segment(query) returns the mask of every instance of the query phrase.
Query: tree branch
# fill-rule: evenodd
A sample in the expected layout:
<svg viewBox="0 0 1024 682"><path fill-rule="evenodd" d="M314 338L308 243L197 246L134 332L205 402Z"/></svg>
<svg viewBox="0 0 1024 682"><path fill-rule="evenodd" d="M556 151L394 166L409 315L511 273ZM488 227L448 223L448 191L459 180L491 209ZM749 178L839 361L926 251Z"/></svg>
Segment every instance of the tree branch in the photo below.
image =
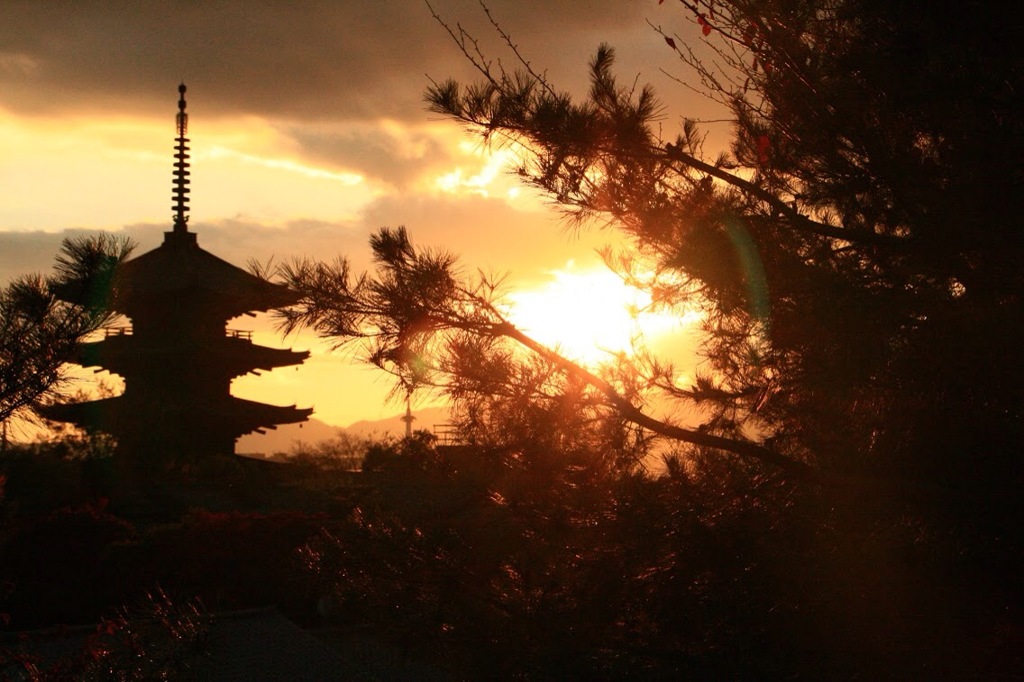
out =
<svg viewBox="0 0 1024 682"><path fill-rule="evenodd" d="M866 243L885 246L902 245L906 244L906 239L898 237L860 230L845 229L818 222L802 214L775 195L742 178L702 161L696 157L683 151L680 146L668 143L663 150L670 159L712 176L759 200L763 201L787 218L793 228L826 237L852 242Z"/></svg>
<svg viewBox="0 0 1024 682"><path fill-rule="evenodd" d="M624 419L658 434L674 440L733 453L739 456L775 466L796 478L810 478L815 476L815 470L807 464L787 457L759 444L728 438L665 423L648 415L623 396L608 382L595 374L536 341L507 321L493 324L493 333L512 339L557 366L564 372L584 381L599 390Z"/></svg>

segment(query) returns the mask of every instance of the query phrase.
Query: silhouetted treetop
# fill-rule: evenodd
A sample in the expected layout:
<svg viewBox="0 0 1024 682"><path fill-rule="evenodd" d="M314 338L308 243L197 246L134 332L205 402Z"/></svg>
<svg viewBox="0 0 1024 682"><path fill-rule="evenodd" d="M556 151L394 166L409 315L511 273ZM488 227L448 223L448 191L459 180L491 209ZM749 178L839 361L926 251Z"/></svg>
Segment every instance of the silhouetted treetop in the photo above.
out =
<svg viewBox="0 0 1024 682"><path fill-rule="evenodd" d="M115 313L108 308L114 271L130 254L134 246L130 240L103 235L83 238L66 238L57 257L53 274L48 278L38 275L20 277L7 284L0 293L0 422L31 407L58 388L65 377L63 364L73 360L76 347L85 337L109 323Z"/></svg>
<svg viewBox="0 0 1024 682"><path fill-rule="evenodd" d="M701 396L703 406L718 406L705 428L737 438L756 433L790 456L832 466L954 481L964 477L997 481L1018 470L1024 413L1021 306L1021 205L1022 175L1016 166L1024 148L1020 47L1003 15L979 1L952 9L865 0L759 2L683 1L679 22L695 22L684 37L663 26L656 29L687 70L679 82L728 106L733 120L730 149L707 157L699 125L686 119L674 135L666 135L665 114L650 87L621 86L614 73L614 51L603 45L590 64L591 92L578 100L561 91L519 54L509 37L496 28L521 61L517 71L485 57L477 40L459 27L445 27L482 76L477 83L439 82L426 91L429 107L466 125L489 143L514 144L521 152L520 177L548 194L574 221L605 220L630 239L609 261L666 305L685 300L705 305L709 372L692 387L666 385L674 395Z"/></svg>

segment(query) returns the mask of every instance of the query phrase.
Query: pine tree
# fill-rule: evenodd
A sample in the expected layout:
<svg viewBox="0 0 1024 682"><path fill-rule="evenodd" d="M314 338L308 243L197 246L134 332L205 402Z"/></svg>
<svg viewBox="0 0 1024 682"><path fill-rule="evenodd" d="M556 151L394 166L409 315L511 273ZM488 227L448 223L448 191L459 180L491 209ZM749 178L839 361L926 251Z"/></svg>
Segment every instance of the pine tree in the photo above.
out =
<svg viewBox="0 0 1024 682"><path fill-rule="evenodd" d="M36 275L20 277L7 284L0 292L0 423L18 414L29 416L33 406L60 388L66 377L63 365L73 360L77 344L87 336L110 322L112 314L107 306L116 267L128 257L133 247L131 241L105 236L64 239L51 277Z"/></svg>
<svg viewBox="0 0 1024 682"><path fill-rule="evenodd" d="M624 87L614 78L614 49L602 45L590 65L591 90L576 101L523 61L514 73L480 56L475 39L456 28L448 30L483 77L476 84L436 83L426 94L431 110L460 121L492 144L514 143L525 151L519 173L579 221L606 220L628 237L630 246L610 260L665 305L698 300L706 310L708 373L690 386L673 386L667 372L649 378L678 399L716 408L703 430L740 441L756 433L774 450L830 470L927 478L948 483L1018 480L1024 382L1020 211L1022 132L1022 66L1013 26L983 2L948 9L872 0L698 1L681 3L716 58L702 61L683 38L659 28L669 49L693 70L687 83L730 108L733 120L732 148L711 159L703 156L700 128L688 120L674 138L663 137L664 113L652 89Z"/></svg>

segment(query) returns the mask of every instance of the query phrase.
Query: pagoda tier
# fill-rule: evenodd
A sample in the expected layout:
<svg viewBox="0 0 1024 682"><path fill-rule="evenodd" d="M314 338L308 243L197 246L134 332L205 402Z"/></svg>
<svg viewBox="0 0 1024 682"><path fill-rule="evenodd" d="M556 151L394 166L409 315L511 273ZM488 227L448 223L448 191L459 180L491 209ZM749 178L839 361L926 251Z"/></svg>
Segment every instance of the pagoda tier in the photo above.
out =
<svg viewBox="0 0 1024 682"><path fill-rule="evenodd" d="M184 404L179 400L161 400L153 396L137 396L126 390L126 394L116 397L79 403L54 405L47 408L47 418L74 424L82 428L102 431L114 435L121 448L149 459L160 459L164 455L195 457L233 453L235 440L241 435L263 429L274 429L278 424L299 423L308 419L313 409L301 409L294 406L275 406L230 396L209 398L195 403ZM145 429L138 428L140 423L147 424Z"/></svg>
<svg viewBox="0 0 1024 682"><path fill-rule="evenodd" d="M110 332L105 340L81 344L74 361L85 367L100 367L123 377L142 376L154 365L165 367L180 357L192 358L194 371L204 375L221 376L229 379L258 370L269 371L275 368L300 364L309 357L309 352L272 348L252 343L247 332L228 330L226 335L217 341L204 344L199 341L170 338L143 340L136 339L129 328L119 328Z"/></svg>
<svg viewBox="0 0 1024 682"><path fill-rule="evenodd" d="M286 287L257 277L209 253L198 246L195 233L183 231L166 232L161 246L124 264L115 275L109 306L136 321L136 328L140 319L155 316L153 328L175 325L177 321L166 316L185 315L190 322L188 327L194 327L197 320L216 320L220 322L245 313L260 312L288 305L296 301L296 294Z"/></svg>

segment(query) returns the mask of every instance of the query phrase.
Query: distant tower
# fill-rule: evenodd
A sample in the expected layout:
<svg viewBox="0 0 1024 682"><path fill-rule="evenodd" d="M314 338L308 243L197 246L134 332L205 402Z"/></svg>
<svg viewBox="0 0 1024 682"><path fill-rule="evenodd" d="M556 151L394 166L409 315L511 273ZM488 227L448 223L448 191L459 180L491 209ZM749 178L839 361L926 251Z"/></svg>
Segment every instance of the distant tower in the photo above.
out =
<svg viewBox="0 0 1024 682"><path fill-rule="evenodd" d="M104 340L83 344L78 361L84 366L99 366L124 377L126 388L122 396L86 402L50 406L45 417L107 432L117 438L119 453L142 462L178 461L234 454L235 439L249 432L307 420L313 409L274 406L230 396L230 380L253 371L301 364L310 354L252 344L250 332L226 329L228 319L293 304L298 298L292 290L256 277L198 247L195 233L188 232L189 165L185 84L179 87L173 192L173 227L161 246L123 264L114 276L111 308L131 319L131 326L107 330Z"/></svg>
<svg viewBox="0 0 1024 682"><path fill-rule="evenodd" d="M412 425L416 418L413 415L411 409L411 399L409 395L407 395L406 400L407 407L405 415L399 419L405 423L405 438L411 438L413 432Z"/></svg>

